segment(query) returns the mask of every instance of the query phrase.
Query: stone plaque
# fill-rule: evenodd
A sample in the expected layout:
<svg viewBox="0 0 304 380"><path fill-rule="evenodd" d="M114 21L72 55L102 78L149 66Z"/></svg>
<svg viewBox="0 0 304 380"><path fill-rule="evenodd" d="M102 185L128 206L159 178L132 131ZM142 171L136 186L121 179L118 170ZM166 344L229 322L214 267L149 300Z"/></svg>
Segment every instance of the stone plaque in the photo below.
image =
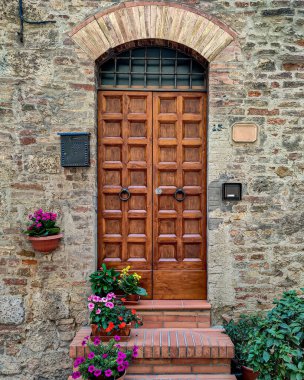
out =
<svg viewBox="0 0 304 380"><path fill-rule="evenodd" d="M257 139L258 128L256 124L252 123L235 123L232 127L232 138L234 142L238 142L249 143L255 142Z"/></svg>

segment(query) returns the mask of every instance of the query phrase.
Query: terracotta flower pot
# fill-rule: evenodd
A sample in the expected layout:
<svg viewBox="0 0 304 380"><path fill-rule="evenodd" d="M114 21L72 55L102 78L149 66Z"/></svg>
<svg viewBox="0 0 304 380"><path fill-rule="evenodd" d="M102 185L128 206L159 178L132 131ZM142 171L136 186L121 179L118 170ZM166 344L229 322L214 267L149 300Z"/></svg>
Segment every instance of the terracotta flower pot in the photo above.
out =
<svg viewBox="0 0 304 380"><path fill-rule="evenodd" d="M28 239L31 243L34 249L35 250L40 252L49 253L53 251L58 247L60 240L63 236L63 234L58 234L56 235L40 237L35 237L29 236Z"/></svg>
<svg viewBox="0 0 304 380"><path fill-rule="evenodd" d="M91 324L92 333L91 336L91 341L92 339L93 341L96 336L100 337L102 341L107 341L111 340L115 335L120 336L122 342L123 341L127 340L130 338L131 328L131 322L124 327L124 328L117 330L112 330L112 331L108 333L102 328L98 328L98 324Z"/></svg>
<svg viewBox="0 0 304 380"><path fill-rule="evenodd" d="M121 380L125 379L126 374L126 370L123 374L120 374L120 377L117 377L114 379L114 377L105 377L104 374L101 375L97 377L95 376L91 377L90 380L117 380Z"/></svg>
<svg viewBox="0 0 304 380"><path fill-rule="evenodd" d="M256 380L258 378L259 372L254 372L252 369L245 366L242 366L242 368L243 380Z"/></svg>
<svg viewBox="0 0 304 380"><path fill-rule="evenodd" d="M126 298L126 302L125 300L124 304L129 305L127 304L133 305L138 304L140 300L140 296L136 294L130 294L132 295L128 295L124 298Z"/></svg>

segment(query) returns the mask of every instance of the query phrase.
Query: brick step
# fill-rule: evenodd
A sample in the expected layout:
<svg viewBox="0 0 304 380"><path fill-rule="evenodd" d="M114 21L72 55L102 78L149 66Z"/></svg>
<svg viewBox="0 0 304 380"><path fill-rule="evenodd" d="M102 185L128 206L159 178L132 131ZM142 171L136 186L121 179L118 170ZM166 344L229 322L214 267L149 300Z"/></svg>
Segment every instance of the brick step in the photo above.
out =
<svg viewBox="0 0 304 380"><path fill-rule="evenodd" d="M178 358L219 359L231 359L234 355L234 347L229 337L219 329L205 328L182 329L178 328L167 328L147 329L144 328L140 329L132 329L129 342L121 342L122 346L131 347L135 344L140 347L139 354L139 359L174 359ZM83 327L77 333L70 346L70 356L74 358L85 355L88 349L81 346L84 337L90 335L91 331L90 327Z"/></svg>
<svg viewBox="0 0 304 380"><path fill-rule="evenodd" d="M211 318L210 316L211 306L207 301L201 300L143 300L137 305L129 306L127 307L136 309L142 317L144 324L143 328L206 328L210 327Z"/></svg>
<svg viewBox="0 0 304 380"><path fill-rule="evenodd" d="M236 377L233 375L213 374L203 375L191 375L187 374L183 375L149 375L145 374L147 375L127 375L124 380L236 380ZM68 379L68 380L72 380L72 379L71 375Z"/></svg>

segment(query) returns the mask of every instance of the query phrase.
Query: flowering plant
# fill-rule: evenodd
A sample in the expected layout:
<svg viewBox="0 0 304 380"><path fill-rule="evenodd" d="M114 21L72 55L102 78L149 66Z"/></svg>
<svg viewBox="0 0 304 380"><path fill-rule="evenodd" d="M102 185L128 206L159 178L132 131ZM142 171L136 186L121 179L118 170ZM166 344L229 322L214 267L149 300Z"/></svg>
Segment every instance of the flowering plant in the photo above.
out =
<svg viewBox="0 0 304 380"><path fill-rule="evenodd" d="M92 292L101 296L105 295L118 289L118 283L119 273L114 270L113 268L107 269L106 265L103 263L99 270L94 272L90 275L90 280Z"/></svg>
<svg viewBox="0 0 304 380"><path fill-rule="evenodd" d="M39 237L46 236L57 235L60 231L60 227L56 226L57 214L50 212L45 212L41 209L34 211L34 213L29 215L28 218L31 221L27 223L28 225L27 229L22 231L25 235L26 234L30 236L35 236Z"/></svg>
<svg viewBox="0 0 304 380"><path fill-rule="evenodd" d="M119 330L124 328L128 323L135 322L135 328L143 324L140 316L137 315L135 309L130 310L126 308L120 300L116 299L116 295L114 293L110 293L105 297L100 297L96 295L91 295L88 299L88 309L91 311L90 316L90 322L93 324L97 324L99 328L105 329L107 333L111 333L112 330Z"/></svg>
<svg viewBox="0 0 304 380"><path fill-rule="evenodd" d="M98 337L94 337L94 342L89 341L89 337L86 337L83 343L88 347L90 351L88 354L87 358L81 357L76 358L74 365L76 371L73 372L72 377L74 379L82 378L91 380L96 378L112 380L122 376L132 360L138 356L138 347L134 346L132 350L122 350L120 346L117 342L120 338L117 336L108 343L102 343Z"/></svg>
<svg viewBox="0 0 304 380"><path fill-rule="evenodd" d="M138 287L141 277L141 276L136 273L131 273L130 275L129 271L131 267L127 266L126 268L122 269L119 280L118 281L119 287L126 295L135 294L142 296L147 296L147 293L145 289L139 286Z"/></svg>

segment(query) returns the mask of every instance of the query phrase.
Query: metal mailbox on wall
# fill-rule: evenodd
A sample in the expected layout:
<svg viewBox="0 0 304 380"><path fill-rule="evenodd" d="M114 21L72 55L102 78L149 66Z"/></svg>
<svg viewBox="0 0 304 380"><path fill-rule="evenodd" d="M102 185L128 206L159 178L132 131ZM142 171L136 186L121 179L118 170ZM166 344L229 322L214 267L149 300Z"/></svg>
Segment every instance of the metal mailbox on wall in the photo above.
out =
<svg viewBox="0 0 304 380"><path fill-rule="evenodd" d="M90 133L84 132L68 132L64 133L58 133L61 138L61 167L86 167L90 166L90 145L89 143Z"/></svg>

